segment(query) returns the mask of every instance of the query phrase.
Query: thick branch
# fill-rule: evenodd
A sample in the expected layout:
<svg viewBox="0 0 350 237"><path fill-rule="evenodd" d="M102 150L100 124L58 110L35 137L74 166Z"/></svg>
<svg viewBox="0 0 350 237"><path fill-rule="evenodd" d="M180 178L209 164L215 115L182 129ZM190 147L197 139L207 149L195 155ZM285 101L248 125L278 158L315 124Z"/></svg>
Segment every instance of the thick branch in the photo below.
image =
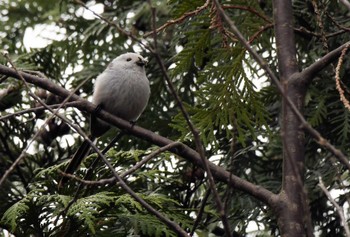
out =
<svg viewBox="0 0 350 237"><path fill-rule="evenodd" d="M277 199L277 195L264 188L249 182L231 174L223 168L214 164L209 161L209 167L215 179L228 184L235 188L250 194L254 197L268 205L274 205ZM130 126L129 122L112 115L102 109L97 116L102 119L119 128L128 130L133 135L158 146L165 146L175 142L138 126ZM21 73L22 76L27 82L47 90L54 94L64 98L70 95L69 91L55 84L51 81L46 79L37 77L26 73ZM186 145L183 144L177 148L171 149L170 151L203 168L203 163L198 153ZM80 102L75 105L75 107L86 112L93 113L96 109L95 105L83 99L76 95L72 95L70 101L76 101ZM18 79L17 73L12 69L2 65L0 65L0 74L6 75Z"/></svg>
<svg viewBox="0 0 350 237"><path fill-rule="evenodd" d="M350 4L348 0L340 0L340 1L348 10L349 12L350 10Z"/></svg>
<svg viewBox="0 0 350 237"><path fill-rule="evenodd" d="M293 77L293 80L296 80L304 84L308 84L309 83L315 78L316 74L320 72L322 70L339 57L343 49L349 45L350 41L349 41L344 44L330 52L325 55L317 61L312 64L301 72L297 74L297 75Z"/></svg>

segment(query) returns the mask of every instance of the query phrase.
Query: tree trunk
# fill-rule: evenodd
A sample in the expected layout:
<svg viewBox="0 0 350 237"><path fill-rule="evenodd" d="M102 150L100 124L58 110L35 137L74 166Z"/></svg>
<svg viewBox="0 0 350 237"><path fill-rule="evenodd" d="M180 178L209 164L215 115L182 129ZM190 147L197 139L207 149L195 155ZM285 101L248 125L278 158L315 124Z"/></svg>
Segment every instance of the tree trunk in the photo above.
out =
<svg viewBox="0 0 350 237"><path fill-rule="evenodd" d="M307 208L303 186L304 162L304 133L301 127L301 123L295 114L283 99L282 107L281 134L283 142L283 173L282 188L279 196L280 200L279 204L276 210L278 217L278 223L280 230L282 236L295 237L306 236L308 224L306 225L305 217ZM291 81L293 74L298 73L298 68L296 56L296 46L294 36L292 6L291 0L274 0L274 11L275 31L280 81L283 85L284 91L300 111L302 111L305 92L305 87L299 84L295 81Z"/></svg>

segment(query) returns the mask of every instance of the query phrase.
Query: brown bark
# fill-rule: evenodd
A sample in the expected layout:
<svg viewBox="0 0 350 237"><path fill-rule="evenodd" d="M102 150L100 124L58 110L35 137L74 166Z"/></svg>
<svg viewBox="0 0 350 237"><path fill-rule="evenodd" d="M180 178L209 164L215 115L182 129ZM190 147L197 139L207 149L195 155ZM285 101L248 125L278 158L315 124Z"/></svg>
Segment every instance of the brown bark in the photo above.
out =
<svg viewBox="0 0 350 237"><path fill-rule="evenodd" d="M280 201L277 210L279 228L282 236L295 237L305 236L313 232L308 225L309 222L305 220L305 215L309 214L306 203L306 196L303 188L305 148L304 147L305 140L301 122L283 98L282 109L282 119L281 123L282 131L281 133L283 145L283 173L282 188L279 197ZM293 75L298 73L298 68L296 56L296 46L294 36L292 6L291 0L274 0L274 9L275 31L279 72L280 80L284 88L284 92L295 105L300 112L302 111L305 94L305 86L299 85L298 81L292 81ZM311 216L306 216L307 220Z"/></svg>

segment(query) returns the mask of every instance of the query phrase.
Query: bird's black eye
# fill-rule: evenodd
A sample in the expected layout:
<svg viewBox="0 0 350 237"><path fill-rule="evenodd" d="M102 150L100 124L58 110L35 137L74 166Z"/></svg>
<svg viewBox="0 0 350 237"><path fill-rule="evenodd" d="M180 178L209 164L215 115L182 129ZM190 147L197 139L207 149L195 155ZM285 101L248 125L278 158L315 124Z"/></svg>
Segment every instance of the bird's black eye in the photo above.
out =
<svg viewBox="0 0 350 237"><path fill-rule="evenodd" d="M132 59L131 58L127 58L126 61L131 61Z"/></svg>

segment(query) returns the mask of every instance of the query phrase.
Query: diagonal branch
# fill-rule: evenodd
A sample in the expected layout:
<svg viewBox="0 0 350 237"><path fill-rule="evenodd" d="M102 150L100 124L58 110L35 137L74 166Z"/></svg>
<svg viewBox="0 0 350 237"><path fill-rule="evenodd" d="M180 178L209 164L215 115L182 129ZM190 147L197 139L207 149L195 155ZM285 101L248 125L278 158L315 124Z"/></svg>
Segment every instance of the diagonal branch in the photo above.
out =
<svg viewBox="0 0 350 237"><path fill-rule="evenodd" d="M250 12L255 15L262 19L266 22L270 24L272 24L272 20L270 19L265 15L256 10L251 7L247 6L235 5L225 5L221 7L224 9L238 9Z"/></svg>
<svg viewBox="0 0 350 237"><path fill-rule="evenodd" d="M153 52L153 49L147 44L146 43L139 39L134 35L132 33L125 30L116 23L101 15L97 13L88 7L83 1L79 0L74 0L74 2L80 5L84 8L89 11L98 18L103 21L109 25L113 27L120 33L128 37L132 40L139 43L143 47L151 52Z"/></svg>
<svg viewBox="0 0 350 237"><path fill-rule="evenodd" d="M335 49L331 51L305 69L301 72L295 75L292 80L297 80L301 83L306 84L311 83L313 79L314 79L318 72L322 70L338 58L341 54L342 50L350 45L350 40L342 45Z"/></svg>
<svg viewBox="0 0 350 237"><path fill-rule="evenodd" d="M145 33L143 37L146 38L151 35L154 34L156 34L163 30L171 25L175 24L179 24L183 22L186 19L193 16L198 15L198 14L209 6L210 0L207 0L204 5L201 6L192 11L184 13L183 15L176 19L173 19L168 21L164 24L158 28L153 30L153 31Z"/></svg>
<svg viewBox="0 0 350 237"><path fill-rule="evenodd" d="M43 111L49 109L47 108L56 109L60 107L61 109L70 107L74 107L80 102L67 102L69 103L65 103L62 107L62 104L56 104L44 106L40 106L23 110L11 113L5 114L7 115L0 116L0 121L2 121L10 118L29 113L34 113Z"/></svg>
<svg viewBox="0 0 350 237"><path fill-rule="evenodd" d="M325 185L321 177L319 177L319 181L318 185L327 197L329 201L333 204L337 211L341 221L342 226L343 225L346 235L346 237L350 237L350 231L346 218L344 214L344 210L343 209L334 199L331 195L330 193L325 186Z"/></svg>
<svg viewBox="0 0 350 237"><path fill-rule="evenodd" d="M341 0L338 2L341 2L348 10L349 12L350 10L350 4L348 0Z"/></svg>
<svg viewBox="0 0 350 237"><path fill-rule="evenodd" d="M227 171L223 168L212 163L213 162L209 162L209 167L215 179L230 185L234 188L238 189L250 194L254 197L268 205L273 205L277 200L277 195L264 188L249 182L234 175ZM149 130L147 130L136 125L131 127L129 122L112 115L103 110L96 116L119 128L127 130L133 135L161 147L175 142L174 141L156 134ZM55 84L51 81L46 79L37 77L26 73L20 73L27 82L47 90L54 94L66 98L70 93L69 91ZM204 166L198 152L183 144L180 146L169 151L176 154L194 164L202 167ZM75 107L81 110L92 114L96 109L95 105L87 101L76 95L72 95L69 101L76 101ZM14 78L19 79L19 75L12 69L2 65L0 65L0 74L9 76Z"/></svg>

